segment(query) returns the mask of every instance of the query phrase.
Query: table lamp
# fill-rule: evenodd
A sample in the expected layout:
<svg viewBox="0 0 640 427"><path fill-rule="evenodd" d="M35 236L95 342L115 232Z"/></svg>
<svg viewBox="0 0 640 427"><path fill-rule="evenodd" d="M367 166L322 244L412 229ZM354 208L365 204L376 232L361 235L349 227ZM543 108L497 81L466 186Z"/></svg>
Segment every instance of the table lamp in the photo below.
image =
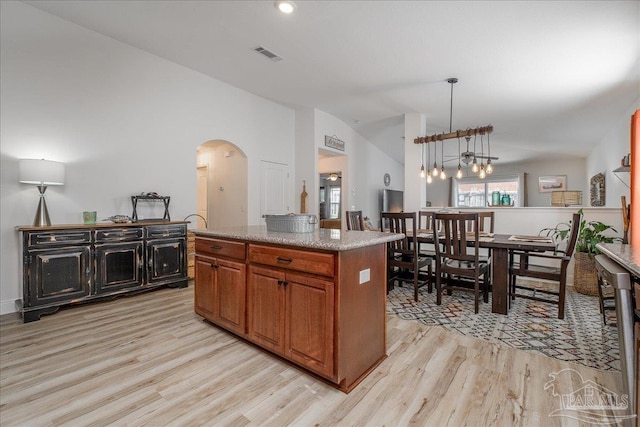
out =
<svg viewBox="0 0 640 427"><path fill-rule="evenodd" d="M20 183L31 184L37 185L40 195L40 199L34 221L33 226L47 226L51 225L50 219L45 200L44 195L48 185L64 185L65 169L63 163L41 159L21 159L19 162L19 179Z"/></svg>

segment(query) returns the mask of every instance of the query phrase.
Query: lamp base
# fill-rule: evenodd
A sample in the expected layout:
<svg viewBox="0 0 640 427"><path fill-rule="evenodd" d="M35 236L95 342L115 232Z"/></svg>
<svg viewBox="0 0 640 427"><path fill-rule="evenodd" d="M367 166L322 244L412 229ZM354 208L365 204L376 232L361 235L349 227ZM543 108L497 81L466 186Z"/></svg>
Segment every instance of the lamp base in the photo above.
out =
<svg viewBox="0 0 640 427"><path fill-rule="evenodd" d="M39 227L46 226L50 226L51 224L49 215L45 199L44 194L48 186L37 186L40 193L40 200L37 209L34 221L33 226Z"/></svg>

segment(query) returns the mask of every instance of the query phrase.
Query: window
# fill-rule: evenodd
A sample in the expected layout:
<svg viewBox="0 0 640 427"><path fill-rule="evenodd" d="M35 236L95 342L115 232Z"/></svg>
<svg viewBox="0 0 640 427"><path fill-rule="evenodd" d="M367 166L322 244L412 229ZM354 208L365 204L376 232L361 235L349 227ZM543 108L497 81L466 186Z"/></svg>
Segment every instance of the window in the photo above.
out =
<svg viewBox="0 0 640 427"><path fill-rule="evenodd" d="M485 207L494 204L492 198L494 192L498 192L501 202L504 195L508 195L513 206L523 206L523 202L524 174L519 175L489 176L484 179L476 177L467 177L453 180L453 198L455 207Z"/></svg>
<svg viewBox="0 0 640 427"><path fill-rule="evenodd" d="M330 214L329 219L336 219L340 217L340 193L341 187L337 186L330 186Z"/></svg>

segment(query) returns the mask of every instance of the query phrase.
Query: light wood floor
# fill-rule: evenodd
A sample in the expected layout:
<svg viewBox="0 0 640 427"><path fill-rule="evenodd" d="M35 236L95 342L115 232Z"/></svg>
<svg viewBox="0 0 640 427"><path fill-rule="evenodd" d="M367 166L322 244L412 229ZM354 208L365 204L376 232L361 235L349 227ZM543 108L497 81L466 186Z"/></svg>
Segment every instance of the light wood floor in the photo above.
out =
<svg viewBox="0 0 640 427"><path fill-rule="evenodd" d="M607 373L492 344L392 316L388 318L388 358L366 379L347 395L212 326L192 312L193 290L191 286L187 289L165 289L102 303L64 309L37 322L23 324L16 314L1 316L0 321L0 425L6 426L75 425L121 425L296 426L505 426L578 425L577 421L561 417L550 418L548 414L559 406L558 397L543 388L550 374L568 366L580 372L585 380L592 380L620 394L621 374ZM575 381L564 386L578 388L582 384Z"/></svg>

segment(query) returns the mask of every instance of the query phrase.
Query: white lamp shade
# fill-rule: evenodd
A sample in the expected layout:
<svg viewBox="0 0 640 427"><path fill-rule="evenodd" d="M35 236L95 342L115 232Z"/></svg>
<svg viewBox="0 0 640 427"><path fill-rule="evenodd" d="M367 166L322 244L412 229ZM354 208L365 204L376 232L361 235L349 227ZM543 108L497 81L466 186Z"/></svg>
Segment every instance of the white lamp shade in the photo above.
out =
<svg viewBox="0 0 640 427"><path fill-rule="evenodd" d="M21 159L19 162L19 180L21 183L41 185L64 185L65 172L65 168L63 163L41 159Z"/></svg>

